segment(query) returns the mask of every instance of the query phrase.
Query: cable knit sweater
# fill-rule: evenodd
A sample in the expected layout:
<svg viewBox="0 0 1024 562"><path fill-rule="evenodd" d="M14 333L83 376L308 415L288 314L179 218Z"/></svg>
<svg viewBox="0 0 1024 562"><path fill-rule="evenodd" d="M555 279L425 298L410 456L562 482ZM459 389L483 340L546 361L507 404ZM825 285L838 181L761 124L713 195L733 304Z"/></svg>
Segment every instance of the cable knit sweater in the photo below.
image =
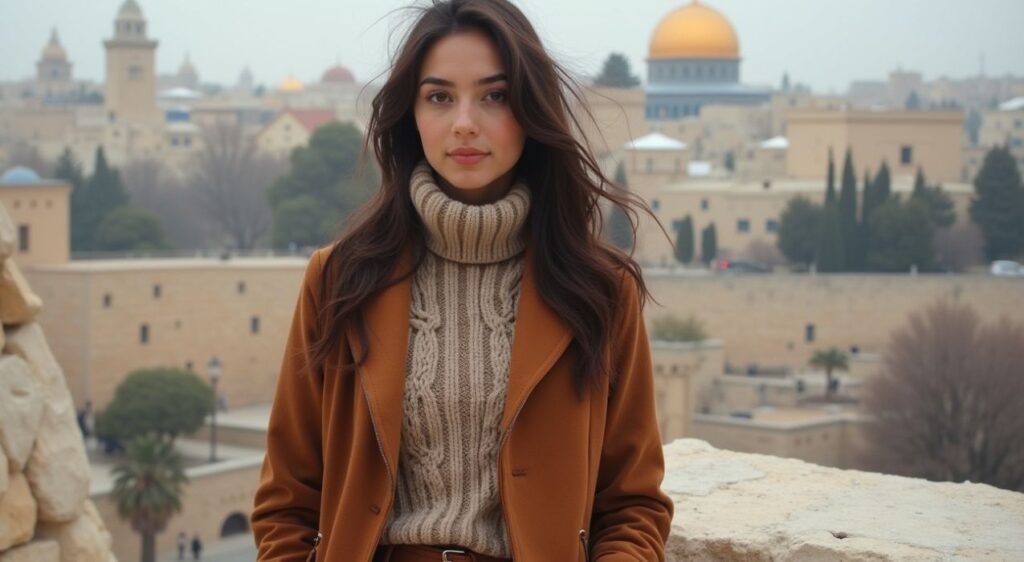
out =
<svg viewBox="0 0 1024 562"><path fill-rule="evenodd" d="M519 295L525 242L522 232L530 202L527 186L517 182L503 199L486 205L466 205L447 196L436 184L430 166L424 160L415 169L410 184L412 201L428 233L428 253L413 279L402 432L396 498L380 543L385 544L459 545L486 555L511 557L498 490L499 427L505 403L514 325Z"/></svg>

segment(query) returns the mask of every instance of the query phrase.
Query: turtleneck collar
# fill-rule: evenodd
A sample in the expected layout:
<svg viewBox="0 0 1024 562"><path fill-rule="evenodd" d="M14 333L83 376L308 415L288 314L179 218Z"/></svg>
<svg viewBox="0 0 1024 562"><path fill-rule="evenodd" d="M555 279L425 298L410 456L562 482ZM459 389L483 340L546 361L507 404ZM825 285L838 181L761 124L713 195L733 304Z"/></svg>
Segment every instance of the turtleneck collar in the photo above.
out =
<svg viewBox="0 0 1024 562"><path fill-rule="evenodd" d="M411 199L428 233L427 247L440 257L456 262L474 264L496 263L514 257L525 250L525 240L522 233L530 203L530 194L525 184L517 180L503 198L492 203L481 205L470 205L454 200L442 191L435 181L432 169L424 159L415 167L410 181Z"/></svg>

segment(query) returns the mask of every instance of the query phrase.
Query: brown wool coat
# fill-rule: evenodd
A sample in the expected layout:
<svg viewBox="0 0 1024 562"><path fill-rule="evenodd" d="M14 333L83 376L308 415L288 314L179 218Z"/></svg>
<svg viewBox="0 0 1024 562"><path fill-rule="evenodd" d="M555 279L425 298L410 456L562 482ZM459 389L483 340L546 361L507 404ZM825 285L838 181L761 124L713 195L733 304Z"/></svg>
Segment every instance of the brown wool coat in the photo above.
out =
<svg viewBox="0 0 1024 562"><path fill-rule="evenodd" d="M656 418L650 352L635 282L627 275L622 286L622 317L609 350L618 382L576 397L571 375L575 349L570 328L540 297L532 263L532 247L528 243L515 328L499 459L499 489L513 557L516 562L607 562L662 561L673 513L673 503L660 489L665 467ZM268 428L267 450L251 520L260 562L304 561L370 562L393 501L399 454L411 278L390 287L371 300L365 313L372 346L367 362L353 375L335 372L341 361L350 362L359 342L351 330L323 370L313 376L299 375L308 358L327 247L316 251L308 264L290 330ZM405 271L410 258L407 250L397 270Z"/></svg>

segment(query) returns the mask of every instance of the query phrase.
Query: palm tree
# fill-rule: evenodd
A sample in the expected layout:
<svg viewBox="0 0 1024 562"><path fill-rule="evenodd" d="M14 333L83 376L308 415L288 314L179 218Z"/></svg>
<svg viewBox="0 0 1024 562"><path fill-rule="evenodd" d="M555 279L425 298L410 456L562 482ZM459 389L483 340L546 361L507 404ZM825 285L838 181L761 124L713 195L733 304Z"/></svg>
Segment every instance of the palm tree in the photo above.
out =
<svg viewBox="0 0 1024 562"><path fill-rule="evenodd" d="M172 514L182 511L182 485L187 481L181 456L174 450L173 441L153 435L146 435L136 438L128 444L125 457L112 470L114 481L113 496L117 505L118 515L123 519L130 521L132 528L142 535L141 562L155 562L155 535L164 530Z"/></svg>
<svg viewBox="0 0 1024 562"><path fill-rule="evenodd" d="M847 370L848 366L847 355L837 348L833 347L826 350L821 350L815 351L809 363L811 366L824 369L826 373L827 384L825 397L826 401L830 401L834 390L838 385L833 383L833 369Z"/></svg>

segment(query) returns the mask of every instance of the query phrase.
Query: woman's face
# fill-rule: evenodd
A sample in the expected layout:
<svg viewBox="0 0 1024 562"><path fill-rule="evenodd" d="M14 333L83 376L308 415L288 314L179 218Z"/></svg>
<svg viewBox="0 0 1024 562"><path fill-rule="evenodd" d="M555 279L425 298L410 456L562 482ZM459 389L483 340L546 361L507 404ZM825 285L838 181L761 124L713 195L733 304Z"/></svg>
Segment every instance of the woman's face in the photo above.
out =
<svg viewBox="0 0 1024 562"><path fill-rule="evenodd" d="M513 115L507 97L508 86L505 71L495 46L488 36L477 30L469 30L449 35L437 41L426 54L420 73L414 112L416 124L427 160L439 177L439 187L452 198L470 204L483 204L498 200L508 192L514 178L514 168L522 153L525 141L523 130Z"/></svg>

